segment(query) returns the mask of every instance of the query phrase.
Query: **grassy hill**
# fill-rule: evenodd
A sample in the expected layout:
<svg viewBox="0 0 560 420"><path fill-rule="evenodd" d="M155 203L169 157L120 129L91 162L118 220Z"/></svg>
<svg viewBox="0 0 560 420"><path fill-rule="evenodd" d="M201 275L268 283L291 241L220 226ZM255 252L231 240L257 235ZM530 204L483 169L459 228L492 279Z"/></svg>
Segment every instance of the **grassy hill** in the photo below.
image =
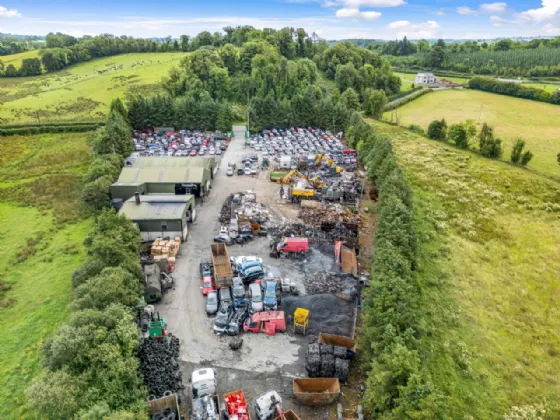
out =
<svg viewBox="0 0 560 420"><path fill-rule="evenodd" d="M3 61L4 65L7 66L12 63L18 70L20 67L23 59L39 57L39 50L32 50L21 53L8 55L6 56L0 56L0 60Z"/></svg>
<svg viewBox="0 0 560 420"><path fill-rule="evenodd" d="M89 162L89 149L86 142L86 135L81 133L68 133L33 136L11 136L8 141L0 141L0 218L2 225L0 236L0 279L11 288L6 293L0 292L0 334L2 341L0 348L0 417L4 419L28 418L33 417L26 405L25 390L41 369L38 350L45 337L53 333L69 314L68 307L70 299L70 280L72 272L85 259L83 241L91 226L91 221L83 218L79 200L81 178Z"/></svg>
<svg viewBox="0 0 560 420"><path fill-rule="evenodd" d="M28 78L0 78L0 124L14 124L34 122L77 121L103 119L112 99L124 95L128 92L153 92L160 88L158 84L163 76L167 75L170 68L178 64L184 53L134 53L97 59L70 67L61 71ZM112 70L99 75L97 70L102 70L123 64L123 69Z"/></svg>
<svg viewBox="0 0 560 420"><path fill-rule="evenodd" d="M519 137L523 138L534 155L533 160L529 163L529 167L560 179L560 168L557 163L556 156L560 151L560 106L471 90L448 90L431 93L409 103L398 109L398 114L400 125L407 126L411 124L418 124L426 130L431 120L445 118L449 124L465 121L472 118L480 124L486 122L493 126L496 135L504 141L505 149L503 159L508 160L513 143ZM385 119L391 119L391 111L384 115Z"/></svg>
<svg viewBox="0 0 560 420"><path fill-rule="evenodd" d="M420 353L435 385L448 396L446 402L451 411L451 418L500 418L514 406L537 405L547 400L550 418L558 418L560 414L557 397L560 393L560 319L558 315L560 259L560 205L559 184L535 173L452 148L438 142L428 140L404 129L379 122L372 122L376 129L390 136L399 159L413 185L416 217L419 225L420 251L418 280L422 293L419 305L425 312Z"/></svg>

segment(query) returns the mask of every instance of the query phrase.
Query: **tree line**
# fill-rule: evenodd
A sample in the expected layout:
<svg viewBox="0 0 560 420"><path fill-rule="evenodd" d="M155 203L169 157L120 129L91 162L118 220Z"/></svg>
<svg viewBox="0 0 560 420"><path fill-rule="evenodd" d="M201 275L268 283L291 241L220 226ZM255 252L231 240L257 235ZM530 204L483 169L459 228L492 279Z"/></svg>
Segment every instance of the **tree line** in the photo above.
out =
<svg viewBox="0 0 560 420"><path fill-rule="evenodd" d="M489 78L479 77L475 77L470 79L468 84L470 88L499 94L554 104L560 104L560 90L553 93L548 92L542 89L531 87L527 87L520 83L510 82L504 82Z"/></svg>
<svg viewBox="0 0 560 420"><path fill-rule="evenodd" d="M52 419L78 418L83 419L103 418L108 419L141 418L147 414L146 399L147 393L138 369L139 364L136 354L139 344L139 334L135 319L135 309L143 293L143 274L139 262L140 231L132 222L109 208L109 186L118 176L123 165L123 159L132 149L130 129L123 116L124 107L117 100L112 105L105 127L99 129L91 139L93 158L85 176L84 201L96 217L93 228L84 242L87 250L87 260L72 274L73 299L69 321L41 345L45 370L41 376L35 379L28 390L29 404L43 416Z"/></svg>

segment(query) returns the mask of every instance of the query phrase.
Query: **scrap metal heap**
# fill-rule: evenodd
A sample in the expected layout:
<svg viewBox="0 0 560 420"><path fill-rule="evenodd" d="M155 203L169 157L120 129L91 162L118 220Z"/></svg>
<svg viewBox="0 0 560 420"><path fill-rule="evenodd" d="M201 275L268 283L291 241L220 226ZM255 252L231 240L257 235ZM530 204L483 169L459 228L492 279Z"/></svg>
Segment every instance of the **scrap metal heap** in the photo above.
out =
<svg viewBox="0 0 560 420"><path fill-rule="evenodd" d="M318 244L331 244L335 241L340 240L350 242L357 239L357 230L353 230L341 223L323 224L319 227L315 227L304 223L290 221L286 221L281 224L269 227L268 232L271 237L275 242L287 237L293 236L298 237L307 237L311 243Z"/></svg>
<svg viewBox="0 0 560 420"><path fill-rule="evenodd" d="M336 294L344 291L351 290L354 285L355 281L347 275L339 273L335 273L328 271L317 271L319 272L314 272L305 277L305 285L310 294L316 294L329 293Z"/></svg>
<svg viewBox="0 0 560 420"><path fill-rule="evenodd" d="M358 225L360 222L360 214L352 212L351 210L339 204L323 204L317 208L302 208L299 214L299 218L303 220L303 222L309 225L319 227L325 223L330 224L349 223L347 224Z"/></svg>

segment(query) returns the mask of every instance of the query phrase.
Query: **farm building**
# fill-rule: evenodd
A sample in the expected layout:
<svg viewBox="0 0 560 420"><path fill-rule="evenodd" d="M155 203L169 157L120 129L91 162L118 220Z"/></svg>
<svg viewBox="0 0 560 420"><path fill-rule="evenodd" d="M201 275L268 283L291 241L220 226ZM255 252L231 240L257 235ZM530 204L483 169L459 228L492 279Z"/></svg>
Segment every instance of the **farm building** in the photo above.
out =
<svg viewBox="0 0 560 420"><path fill-rule="evenodd" d="M433 73L419 73L416 75L415 82L413 83L420 85L429 85L434 84L437 82L436 77Z"/></svg>
<svg viewBox="0 0 560 420"><path fill-rule="evenodd" d="M174 194L178 195L191 194L199 197L209 192L212 182L212 172L205 167L192 165L191 167L162 167L158 166L146 167L127 167L123 168L118 181L111 186L111 194L113 199L120 199L127 200L132 197L137 193L144 195L147 194ZM155 160L160 158L150 158L148 159ZM173 160L180 158L171 158Z"/></svg>
<svg viewBox="0 0 560 420"><path fill-rule="evenodd" d="M179 236L185 241L188 233L187 222L192 222L196 219L195 198L191 195L142 195L138 194L125 201L119 212L129 218L139 227L143 241L152 241L159 237L168 237L173 238Z"/></svg>

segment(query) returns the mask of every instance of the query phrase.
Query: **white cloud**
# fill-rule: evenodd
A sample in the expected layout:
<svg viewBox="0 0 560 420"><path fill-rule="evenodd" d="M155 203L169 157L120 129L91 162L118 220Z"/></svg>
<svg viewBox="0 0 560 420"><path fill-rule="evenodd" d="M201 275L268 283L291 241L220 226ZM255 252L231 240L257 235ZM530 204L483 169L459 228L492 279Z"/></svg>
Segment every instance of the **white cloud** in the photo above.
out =
<svg viewBox="0 0 560 420"><path fill-rule="evenodd" d="M2 6L0 6L0 18L4 18L21 17L22 15L15 9L8 9Z"/></svg>
<svg viewBox="0 0 560 420"><path fill-rule="evenodd" d="M395 7L407 4L405 0L344 0L344 5L351 8L352 7L358 8L359 7Z"/></svg>
<svg viewBox="0 0 560 420"><path fill-rule="evenodd" d="M322 0L322 7L331 7L354 8L376 8L395 7L407 4L406 0ZM304 0L302 0L295 0L300 2Z"/></svg>
<svg viewBox="0 0 560 420"><path fill-rule="evenodd" d="M523 20L529 23L538 23L553 20L560 17L560 0L542 0L542 8L532 9L528 10L519 14L519 17Z"/></svg>
<svg viewBox="0 0 560 420"><path fill-rule="evenodd" d="M402 20L400 21L396 21L389 24L387 28L397 30L396 35L400 38L406 36L411 39L431 38L435 38L439 35L439 31L440 25L435 21L429 21L418 23L412 23L406 20Z"/></svg>
<svg viewBox="0 0 560 420"><path fill-rule="evenodd" d="M469 7L465 6L460 6L462 7L457 7L457 13L461 15L476 15L478 14L476 10L474 10Z"/></svg>
<svg viewBox="0 0 560 420"><path fill-rule="evenodd" d="M440 8L440 9L432 13L435 15L438 16L444 16L446 14L444 9L442 8Z"/></svg>
<svg viewBox="0 0 560 420"><path fill-rule="evenodd" d="M512 23L512 21L510 21L499 16L493 16L495 15L491 16L490 15L490 20L493 25L494 26L499 27L503 26L508 23Z"/></svg>
<svg viewBox="0 0 560 420"><path fill-rule="evenodd" d="M381 13L373 11L361 11L357 8L344 8L336 11L336 18L350 18L362 20L373 20L378 19L381 15Z"/></svg>
<svg viewBox="0 0 560 420"><path fill-rule="evenodd" d="M504 2L497 2L493 3L484 3L480 5L479 9L481 13L489 14L493 15L497 15L505 13L507 10L507 4Z"/></svg>

